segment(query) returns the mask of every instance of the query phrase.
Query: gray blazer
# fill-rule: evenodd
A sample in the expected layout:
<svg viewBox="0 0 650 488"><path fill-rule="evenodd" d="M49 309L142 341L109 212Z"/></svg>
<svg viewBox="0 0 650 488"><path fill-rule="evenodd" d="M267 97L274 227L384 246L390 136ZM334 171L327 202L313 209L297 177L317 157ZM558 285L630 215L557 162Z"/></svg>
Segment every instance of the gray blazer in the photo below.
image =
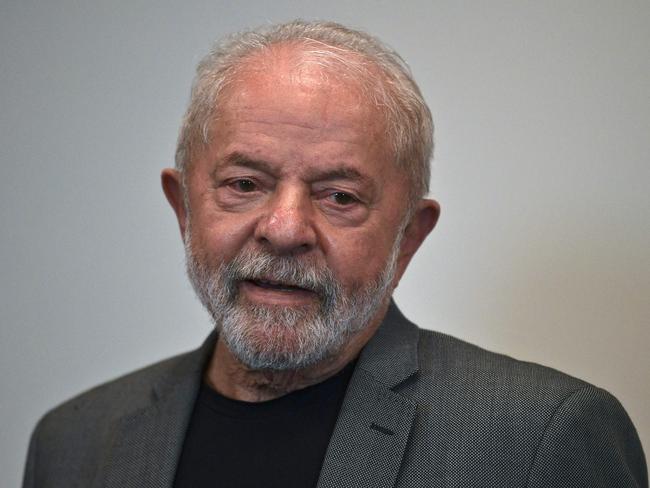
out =
<svg viewBox="0 0 650 488"><path fill-rule="evenodd" d="M318 487L404 487L648 487L647 468L637 433L619 402L606 392L554 370L486 351L443 334L418 329L392 305L381 327L364 349L357 364L322 466ZM159 363L90 390L49 412L38 424L30 444L24 480L24 488L85 487L171 487L202 372L216 339L214 333L200 349Z"/></svg>

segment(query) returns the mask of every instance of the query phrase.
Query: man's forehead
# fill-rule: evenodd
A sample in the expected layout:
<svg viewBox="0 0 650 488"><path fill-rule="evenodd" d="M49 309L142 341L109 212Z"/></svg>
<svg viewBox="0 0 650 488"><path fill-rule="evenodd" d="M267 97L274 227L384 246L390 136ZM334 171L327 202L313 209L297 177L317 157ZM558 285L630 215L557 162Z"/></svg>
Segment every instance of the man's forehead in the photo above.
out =
<svg viewBox="0 0 650 488"><path fill-rule="evenodd" d="M278 143L284 138L315 145L328 152L330 148L357 150L360 145L369 149L369 142L373 140L374 151L388 149L381 144L384 127L383 118L374 105L363 101L362 97L341 83L327 83L320 80L309 83L303 79L298 83L280 73L255 73L233 84L219 106L212 128L214 141L228 139L236 135L236 140L259 140L258 135L275 138ZM342 143L335 146L327 145L333 142Z"/></svg>
<svg viewBox="0 0 650 488"><path fill-rule="evenodd" d="M343 108L350 113L362 113L375 119L381 118L376 104L366 85L350 70L345 67L345 56L337 56L332 63L326 62L327 54L321 52L321 58L314 58L314 53L305 52L303 46L275 46L270 49L252 54L240 63L239 67L222 94L221 109L250 106L258 96L273 92L280 94L290 93L293 102L304 104L306 108L324 118L328 115L330 109L334 107L339 111ZM286 97L281 103L287 103Z"/></svg>
<svg viewBox="0 0 650 488"><path fill-rule="evenodd" d="M238 111L265 108L289 112L294 108L298 108L306 115L313 115L320 121L329 121L334 114L342 115L370 116L375 114L376 108L366 101L353 84L346 85L332 80L321 79L315 76L311 77L302 76L298 77L279 71L264 73L253 73L239 79L230 85L219 108L221 115L231 115L228 111ZM264 106L260 107L260 101L264 101Z"/></svg>

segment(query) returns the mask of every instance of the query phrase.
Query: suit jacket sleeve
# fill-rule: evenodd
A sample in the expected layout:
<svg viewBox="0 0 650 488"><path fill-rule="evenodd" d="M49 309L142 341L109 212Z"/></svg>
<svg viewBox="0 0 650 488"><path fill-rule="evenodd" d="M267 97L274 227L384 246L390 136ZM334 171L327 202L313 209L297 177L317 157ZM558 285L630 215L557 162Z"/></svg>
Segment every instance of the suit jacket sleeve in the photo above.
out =
<svg viewBox="0 0 650 488"><path fill-rule="evenodd" d="M640 442L635 429L621 404L611 395L605 391L591 386L587 386L574 392L558 407L547 426L530 471L528 488L557 487L648 488L647 468Z"/></svg>

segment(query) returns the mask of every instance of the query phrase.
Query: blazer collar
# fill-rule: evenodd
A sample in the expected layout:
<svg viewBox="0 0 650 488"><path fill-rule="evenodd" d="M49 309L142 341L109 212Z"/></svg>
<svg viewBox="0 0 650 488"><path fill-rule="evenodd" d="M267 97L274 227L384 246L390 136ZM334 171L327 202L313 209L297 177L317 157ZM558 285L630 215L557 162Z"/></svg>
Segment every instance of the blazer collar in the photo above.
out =
<svg viewBox="0 0 650 488"><path fill-rule="evenodd" d="M417 372L419 367L418 350L419 329L402 314L392 299L391 301L386 316L375 334L364 348L359 358L358 368L367 371L377 381L383 384L390 389L394 388Z"/></svg>

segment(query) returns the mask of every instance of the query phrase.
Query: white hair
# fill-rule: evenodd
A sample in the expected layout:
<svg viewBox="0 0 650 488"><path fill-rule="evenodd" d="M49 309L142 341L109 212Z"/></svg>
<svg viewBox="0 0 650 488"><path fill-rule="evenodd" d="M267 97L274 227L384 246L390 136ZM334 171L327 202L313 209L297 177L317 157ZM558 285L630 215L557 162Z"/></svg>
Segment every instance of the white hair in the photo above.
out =
<svg viewBox="0 0 650 488"><path fill-rule="evenodd" d="M407 65L400 56L377 39L363 32L330 22L310 22L296 20L291 22L269 26L235 34L217 43L198 65L189 103L180 131L176 153L176 165L184 180L193 156L210 143L212 125L219 114L219 103L225 88L236 80L241 71L251 67L247 62L255 55L256 61L265 59L262 55L281 45L296 46L301 58L300 62L323 67L323 73L341 80L355 83L366 100L374 105L384 116L388 143L397 165L405 171L410 183L409 208L427 193L429 188L430 164L433 148L433 124L430 111Z"/></svg>

